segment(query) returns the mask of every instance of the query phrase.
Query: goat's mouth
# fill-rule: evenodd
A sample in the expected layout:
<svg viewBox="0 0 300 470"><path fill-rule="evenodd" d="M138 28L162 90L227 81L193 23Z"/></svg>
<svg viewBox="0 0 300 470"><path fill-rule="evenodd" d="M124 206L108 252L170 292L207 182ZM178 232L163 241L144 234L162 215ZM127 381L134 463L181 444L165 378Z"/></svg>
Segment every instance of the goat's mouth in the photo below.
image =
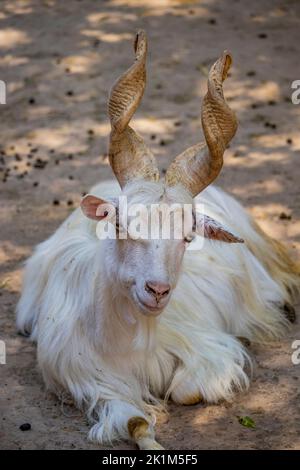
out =
<svg viewBox="0 0 300 470"><path fill-rule="evenodd" d="M145 315L152 316L158 316L163 310L166 306L167 302L162 305L163 304L158 304L154 306L141 299L137 292L135 291L133 292L134 300L140 311L142 313Z"/></svg>

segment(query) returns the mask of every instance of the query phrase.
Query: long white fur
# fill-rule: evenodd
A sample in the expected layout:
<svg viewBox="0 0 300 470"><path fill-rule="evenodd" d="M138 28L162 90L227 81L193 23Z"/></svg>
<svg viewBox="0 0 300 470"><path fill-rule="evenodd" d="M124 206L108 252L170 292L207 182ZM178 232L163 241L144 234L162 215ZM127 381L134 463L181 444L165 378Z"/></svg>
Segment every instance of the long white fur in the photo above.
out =
<svg viewBox="0 0 300 470"><path fill-rule="evenodd" d="M85 408L93 425L89 437L99 442L111 442L120 438L128 438L127 421L133 416L143 416L154 424L156 407L160 406L159 397L170 396L179 403L187 396L194 396L200 393L207 402L216 402L221 399L231 399L235 390L248 388L249 379L244 366L250 359L236 336L242 336L251 339L280 336L286 327L286 322L278 307L288 297L280 279L272 279L266 269L262 254L266 242L256 231L248 215L234 199L216 187L208 187L198 198L204 204L206 213L220 221L247 241L244 245L233 245L205 240L204 248L199 251L186 251L178 283L166 308L158 318L149 318L134 311L119 286L114 275L119 260L110 245L96 237L95 222L87 220L78 208L48 240L40 244L26 266L23 291L18 307L17 325L20 332L30 332L32 340L37 342L39 364L47 386L59 394L64 389L69 391L79 407ZM137 201L146 203L162 190L161 183L143 183L143 192L139 192L139 181L130 188ZM109 199L121 193L116 182L106 182L93 188L90 193ZM174 201L179 190L174 188Z"/></svg>

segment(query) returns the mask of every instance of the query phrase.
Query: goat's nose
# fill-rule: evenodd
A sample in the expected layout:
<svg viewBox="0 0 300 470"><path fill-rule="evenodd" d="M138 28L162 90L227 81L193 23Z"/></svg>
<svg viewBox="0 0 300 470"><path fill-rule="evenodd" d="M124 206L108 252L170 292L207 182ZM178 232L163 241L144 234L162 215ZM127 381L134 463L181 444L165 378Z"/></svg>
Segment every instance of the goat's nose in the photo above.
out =
<svg viewBox="0 0 300 470"><path fill-rule="evenodd" d="M145 288L147 292L148 292L152 295L155 296L156 300L158 301L162 298L167 296L169 294L171 287L169 284L160 282L151 281L147 281L145 284Z"/></svg>

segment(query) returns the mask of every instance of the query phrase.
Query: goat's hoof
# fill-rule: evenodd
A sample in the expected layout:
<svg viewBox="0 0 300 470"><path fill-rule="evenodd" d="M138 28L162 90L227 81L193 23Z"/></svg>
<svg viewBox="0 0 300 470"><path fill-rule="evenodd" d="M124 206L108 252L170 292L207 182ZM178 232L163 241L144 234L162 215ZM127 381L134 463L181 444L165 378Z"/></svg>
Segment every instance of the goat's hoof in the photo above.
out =
<svg viewBox="0 0 300 470"><path fill-rule="evenodd" d="M186 406L190 406L195 405L201 402L203 402L203 398L201 394L198 392L192 395L182 394L182 392L178 393L175 389L171 395L172 400L174 403Z"/></svg>
<svg viewBox="0 0 300 470"><path fill-rule="evenodd" d="M138 444L139 449L142 450L164 450L164 446L163 448L157 441L151 439L147 439L143 444Z"/></svg>
<svg viewBox="0 0 300 470"><path fill-rule="evenodd" d="M289 302L285 302L282 307L282 311L284 315L290 323L295 323L296 319L296 313L294 308Z"/></svg>

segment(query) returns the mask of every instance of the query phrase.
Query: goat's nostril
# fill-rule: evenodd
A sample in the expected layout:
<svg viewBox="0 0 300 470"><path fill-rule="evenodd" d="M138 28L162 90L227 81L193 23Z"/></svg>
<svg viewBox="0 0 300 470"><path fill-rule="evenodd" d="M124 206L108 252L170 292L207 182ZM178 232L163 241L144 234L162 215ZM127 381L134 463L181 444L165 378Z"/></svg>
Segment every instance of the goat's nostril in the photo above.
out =
<svg viewBox="0 0 300 470"><path fill-rule="evenodd" d="M147 281L145 284L145 290L151 294L151 295L155 296L157 300L161 299L161 298L166 296L169 294L171 287L169 284L165 283L158 282L152 281Z"/></svg>

